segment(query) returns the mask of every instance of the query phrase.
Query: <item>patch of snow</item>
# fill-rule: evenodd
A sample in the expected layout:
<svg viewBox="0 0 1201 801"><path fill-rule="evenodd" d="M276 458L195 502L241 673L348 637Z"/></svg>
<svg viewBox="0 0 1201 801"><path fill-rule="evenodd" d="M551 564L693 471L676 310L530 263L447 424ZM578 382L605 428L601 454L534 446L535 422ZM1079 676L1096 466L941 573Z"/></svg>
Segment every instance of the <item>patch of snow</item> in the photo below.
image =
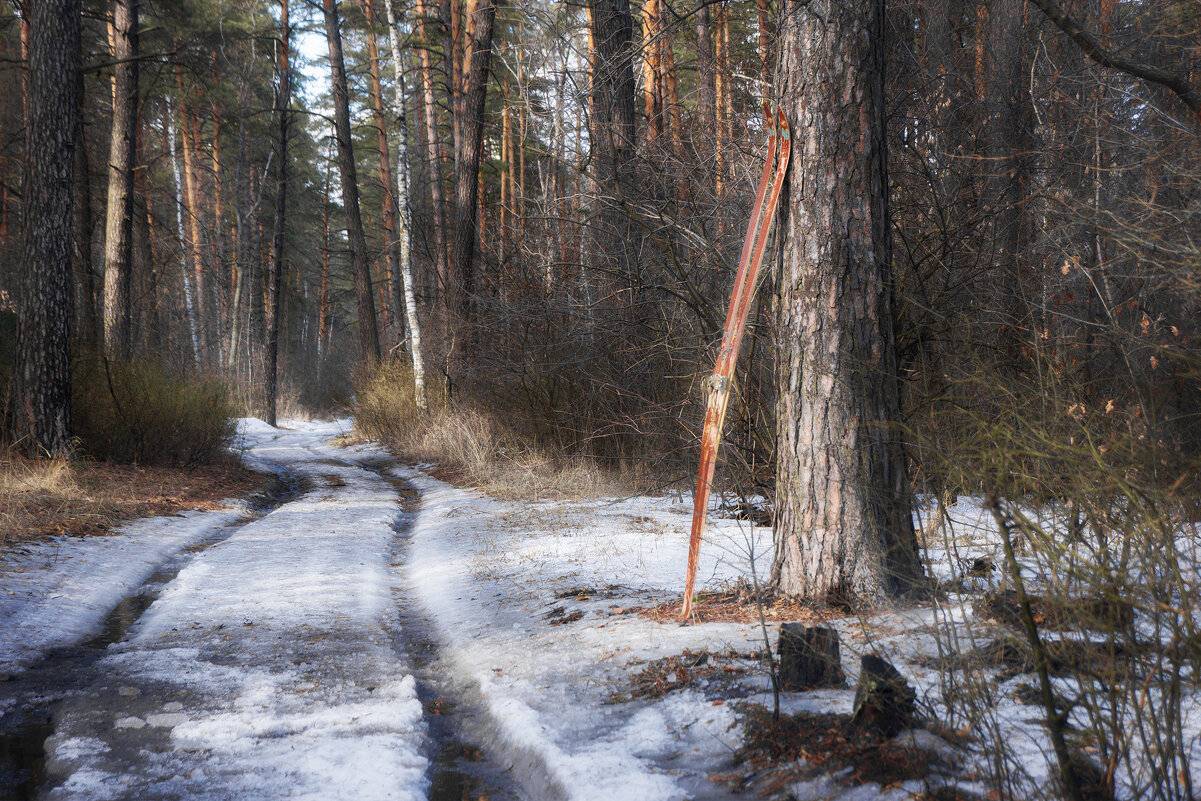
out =
<svg viewBox="0 0 1201 801"><path fill-rule="evenodd" d="M305 422L291 430L268 428L259 421L241 421L250 458L314 480L315 490L233 531L229 537L195 555L162 592L122 641L110 646L97 665L94 682L66 700L55 713L55 733L48 742L48 771L59 780L48 796L54 800L145 797L259 799L425 799L429 785L423 713L407 658L393 646L400 624L392 593L391 556L398 510L396 491L387 480L352 463L361 453L383 454L377 449L348 450L327 445L345 426Z"/></svg>
<svg viewBox="0 0 1201 801"><path fill-rule="evenodd" d="M242 504L233 504L227 509L138 520L117 528L110 536L82 538L55 537L0 549L0 659L0 673L18 673L53 648L77 643L97 633L109 612L148 578L156 569L174 554L212 536L217 531L238 522L247 512Z"/></svg>

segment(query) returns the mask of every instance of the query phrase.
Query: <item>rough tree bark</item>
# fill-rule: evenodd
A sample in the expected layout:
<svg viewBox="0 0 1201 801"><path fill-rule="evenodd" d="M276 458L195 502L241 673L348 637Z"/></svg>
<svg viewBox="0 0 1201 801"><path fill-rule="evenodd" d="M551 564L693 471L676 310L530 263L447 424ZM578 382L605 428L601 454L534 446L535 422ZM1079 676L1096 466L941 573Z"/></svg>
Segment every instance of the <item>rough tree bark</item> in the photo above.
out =
<svg viewBox="0 0 1201 801"><path fill-rule="evenodd" d="M783 256L777 319L778 456L773 581L787 595L877 601L906 592L921 576L911 513L905 454L894 423L900 418L888 221L884 88L884 1L849 3L819 0L806 4L786 4L781 26L776 90L796 136L783 226Z"/></svg>
<svg viewBox="0 0 1201 801"><path fill-rule="evenodd" d="M598 225L598 252L616 261L616 270L624 279L627 286L632 285L638 272L637 259L640 241L640 229L621 206L634 195L633 165L636 144L635 83L633 67L632 22L628 0L589 0L588 6L593 48L591 91L592 123L589 131L595 164L595 172L600 210Z"/></svg>
<svg viewBox="0 0 1201 801"><path fill-rule="evenodd" d="M698 7L694 18L697 41L697 70L698 74L697 107L698 122L703 136L712 136L716 125L716 103L715 62L710 24L709 4L703 0Z"/></svg>
<svg viewBox="0 0 1201 801"><path fill-rule="evenodd" d="M455 176L455 227L451 262L455 271L456 305L465 318L470 318L475 284L475 268L478 233L478 179L482 151L487 82L490 66L496 5L495 0L480 0L476 9L470 47L470 64L466 78L466 88L458 108L462 111L459 123L460 135L456 143Z"/></svg>
<svg viewBox="0 0 1201 801"><path fill-rule="evenodd" d="M138 112L138 69L137 54L138 0L112 0L113 23L111 28L113 67L112 90L112 132L110 144L108 195L105 248L104 350L111 356L128 357L131 344L131 320L130 305L132 250L133 178Z"/></svg>
<svg viewBox="0 0 1201 801"><path fill-rule="evenodd" d="M92 243L95 223L91 193L91 169L84 137L84 82L81 70L76 81L77 124L75 155L75 175L74 248L76 283L76 337L85 347L94 348L100 341L100 333L97 327L96 301L97 297L95 266L93 262ZM4 235L0 235L0 250L2 252Z"/></svg>
<svg viewBox="0 0 1201 801"><path fill-rule="evenodd" d="M362 8L367 20L366 28L368 45L370 88L373 116L376 129L379 159L378 166L378 176L383 194L382 214L387 260L387 285L389 296L389 323L393 328L398 342L404 339L404 319L401 300L400 273L395 187L387 138L387 128L384 115L380 60L375 26L377 22L374 8L368 0L362 0Z"/></svg>
<svg viewBox="0 0 1201 801"><path fill-rule="evenodd" d="M349 248L358 306L358 318L361 359L367 363L379 362L380 347L370 267L366 253L366 245L360 211L358 185L349 117L349 101L336 0L323 0L324 19L329 50L337 148Z"/></svg>
<svg viewBox="0 0 1201 801"><path fill-rule="evenodd" d="M435 267L437 291L441 299L446 303L449 284L449 259L445 226L445 204L442 183L442 156L438 135L429 38L425 7L422 0L416 0L414 9L421 43L418 48L418 56L422 86L421 101L423 127L428 167L428 181L431 199L435 239Z"/></svg>
<svg viewBox="0 0 1201 801"><path fill-rule="evenodd" d="M74 155L77 131L76 76L79 66L80 32L80 0L41 0L31 4L30 34L28 134L39 145L28 150L24 185L23 288L19 310L9 409L9 432L19 448L33 455L67 456L71 451L69 341L73 304L72 246Z"/></svg>

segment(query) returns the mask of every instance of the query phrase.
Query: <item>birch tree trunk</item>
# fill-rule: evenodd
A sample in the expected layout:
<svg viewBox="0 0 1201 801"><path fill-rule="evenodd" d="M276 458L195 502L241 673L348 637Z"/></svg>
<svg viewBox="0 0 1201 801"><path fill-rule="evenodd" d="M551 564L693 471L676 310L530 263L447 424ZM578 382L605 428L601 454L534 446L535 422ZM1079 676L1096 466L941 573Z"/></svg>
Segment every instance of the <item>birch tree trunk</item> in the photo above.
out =
<svg viewBox="0 0 1201 801"><path fill-rule="evenodd" d="M279 315L286 217L286 204L288 189L288 142L290 119L291 79L289 5L288 0L281 0L280 25L279 78L276 105L278 127L276 179L276 205L270 269L268 279L268 303L266 312L266 335L263 382L264 387L266 422L273 426L277 423Z"/></svg>
<svg viewBox="0 0 1201 801"><path fill-rule="evenodd" d="M408 153L407 148L407 121L404 97L404 81L399 44L399 31L392 0L385 0L387 13L389 38L395 73L395 85L397 120L397 209L399 213L399 224L397 245L406 322L408 327L414 378L415 402L420 413L428 412L421 341L421 328L418 316L413 283L411 238L412 222L410 201Z"/></svg>
<svg viewBox="0 0 1201 801"><path fill-rule="evenodd" d="M29 55L29 105L27 121L28 140L39 145L28 149L24 186L23 289L19 310L9 408L10 433L19 448L32 455L69 456L71 452L71 398L69 342L73 310L72 242L74 170L77 126L76 77L79 67L80 35L80 0L41 0L31 4Z"/></svg>
<svg viewBox="0 0 1201 801"><path fill-rule="evenodd" d="M209 362L210 355L208 313L205 288L206 284L204 266L200 243L200 228L196 165L196 144L192 129L192 116L184 100L185 92L182 67L176 67L176 83L179 99L176 109L176 124L179 130L183 164L183 216L195 291L195 308L200 346L199 361L201 367Z"/></svg>
<svg viewBox="0 0 1201 801"><path fill-rule="evenodd" d="M853 4L820 0L806 5L788 4L782 23L777 90L796 137L787 195L780 297L777 320L778 457L773 580L786 594L823 600L833 598L873 602L896 596L914 586L921 574L911 512L905 452L896 427L900 413L888 223L884 79L884 0Z"/></svg>
<svg viewBox="0 0 1201 801"><path fill-rule="evenodd" d="M175 141L175 130L172 103L168 97L165 119L165 133L174 181L174 204L176 212L178 247L180 251L181 271L183 283L186 314L190 333L193 359L195 365L199 369L201 356L197 319L194 302L192 285L189 275L189 257L184 215L185 214L181 173Z"/></svg>

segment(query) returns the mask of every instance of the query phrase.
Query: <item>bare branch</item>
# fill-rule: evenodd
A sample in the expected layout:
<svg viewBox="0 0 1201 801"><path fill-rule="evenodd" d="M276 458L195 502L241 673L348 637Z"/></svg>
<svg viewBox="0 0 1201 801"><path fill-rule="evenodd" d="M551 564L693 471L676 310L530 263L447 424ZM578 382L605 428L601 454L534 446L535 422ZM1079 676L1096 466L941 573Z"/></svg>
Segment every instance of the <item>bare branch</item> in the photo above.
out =
<svg viewBox="0 0 1201 801"><path fill-rule="evenodd" d="M1077 21L1051 0L1029 0L1037 7L1091 59L1100 65L1123 72L1147 82L1163 86L1176 94L1201 122L1201 94L1189 84L1186 78L1164 69L1138 62L1104 48L1093 35L1083 29Z"/></svg>

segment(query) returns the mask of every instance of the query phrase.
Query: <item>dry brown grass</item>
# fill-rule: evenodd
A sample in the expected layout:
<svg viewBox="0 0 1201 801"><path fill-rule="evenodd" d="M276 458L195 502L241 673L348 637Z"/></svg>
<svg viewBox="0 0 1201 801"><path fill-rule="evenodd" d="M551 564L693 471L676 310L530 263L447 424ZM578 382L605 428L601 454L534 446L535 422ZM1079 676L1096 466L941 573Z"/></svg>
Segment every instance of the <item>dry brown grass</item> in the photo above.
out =
<svg viewBox="0 0 1201 801"><path fill-rule="evenodd" d="M130 519L176 513L188 509L212 509L228 498L247 494L263 486L263 477L234 463L201 466L191 470L172 467L148 467L89 461L33 460L8 451L0 451L0 544L54 535L85 536L107 533L114 525Z"/></svg>
<svg viewBox="0 0 1201 801"><path fill-rule="evenodd" d="M774 795L799 779L833 773L845 787L875 782L886 788L898 787L903 781L930 781L934 775L954 775L957 766L948 763L944 754L903 737L889 739L853 725L851 715L801 712L774 720L771 711L757 705L745 707L746 725L745 740L737 755L741 767L734 772L712 778L742 790L752 790L760 796ZM972 798L967 795L951 794L931 786L924 798ZM934 785L945 783L946 779L939 779Z"/></svg>
<svg viewBox="0 0 1201 801"><path fill-rule="evenodd" d="M437 409L427 416L397 420L384 425L373 423L361 407L355 423L364 436L381 440L400 457L408 461L436 465L435 475L452 483L479 486L495 497L512 500L558 498L589 498L620 493L620 479L601 468L594 459L578 456L552 456L523 442L488 413L462 407Z"/></svg>
<svg viewBox="0 0 1201 801"><path fill-rule="evenodd" d="M759 623L760 607L755 601L737 590L722 590L697 593L693 605L693 623L727 622L746 623ZM790 598L780 597L766 599L762 606L762 613L767 622L772 625L788 622L823 623L831 618L830 610ZM678 624L681 607L680 600L672 600L653 606L631 606L622 611L626 614L636 614L645 619L668 624Z"/></svg>
<svg viewBox="0 0 1201 801"><path fill-rule="evenodd" d="M438 382L430 385L429 414L422 415L416 411L410 370L403 362L391 361L359 376L356 384L355 429L362 438L380 441L405 461L430 464L435 476L454 484L478 486L495 497L511 500L586 498L628 493L641 477L634 475L630 466L623 467L624 473L604 466L595 458L561 453L521 428L516 421L465 400L452 401L445 397Z"/></svg>

